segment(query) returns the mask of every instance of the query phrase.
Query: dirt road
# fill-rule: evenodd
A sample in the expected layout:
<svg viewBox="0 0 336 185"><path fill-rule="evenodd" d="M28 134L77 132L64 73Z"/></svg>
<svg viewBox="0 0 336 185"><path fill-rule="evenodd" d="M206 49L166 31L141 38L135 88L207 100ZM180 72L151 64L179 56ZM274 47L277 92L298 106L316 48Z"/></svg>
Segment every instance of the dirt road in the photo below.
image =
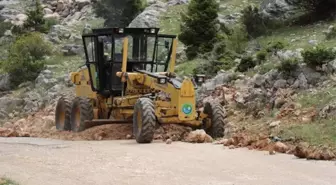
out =
<svg viewBox="0 0 336 185"><path fill-rule="evenodd" d="M229 150L220 145L206 144L192 144L175 142L170 145L160 142L144 145L136 144L133 140L123 141L65 141L31 138L0 138L0 176L5 176L17 181L22 185L125 185L129 184L146 185L281 185L299 185L304 184L315 185L331 185L336 183L336 166L334 162L301 160L289 155L270 155L264 152L250 151L243 149Z"/></svg>

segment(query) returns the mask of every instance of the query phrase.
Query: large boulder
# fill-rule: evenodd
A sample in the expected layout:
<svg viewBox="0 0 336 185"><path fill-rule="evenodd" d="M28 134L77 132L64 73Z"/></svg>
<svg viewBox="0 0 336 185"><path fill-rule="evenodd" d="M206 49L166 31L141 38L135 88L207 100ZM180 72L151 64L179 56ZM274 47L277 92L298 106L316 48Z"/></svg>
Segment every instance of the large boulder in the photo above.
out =
<svg viewBox="0 0 336 185"><path fill-rule="evenodd" d="M260 9L263 15L271 19L276 20L288 20L294 17L303 13L300 8L301 7L297 6L297 1L299 0L264 0L261 4Z"/></svg>
<svg viewBox="0 0 336 185"><path fill-rule="evenodd" d="M7 91L11 89L10 84L10 76L7 74L0 74L0 92L3 91Z"/></svg>
<svg viewBox="0 0 336 185"><path fill-rule="evenodd" d="M159 27L159 19L162 13L166 11L168 6L167 4L159 1L157 3L153 4L148 7L132 21L129 25L129 27L141 28L146 27Z"/></svg>

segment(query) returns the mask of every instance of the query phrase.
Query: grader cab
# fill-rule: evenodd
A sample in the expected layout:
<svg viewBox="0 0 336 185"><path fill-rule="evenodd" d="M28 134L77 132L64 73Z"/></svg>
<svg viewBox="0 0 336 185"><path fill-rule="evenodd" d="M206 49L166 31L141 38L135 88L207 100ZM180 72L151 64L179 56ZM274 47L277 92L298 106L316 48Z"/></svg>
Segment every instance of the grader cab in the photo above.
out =
<svg viewBox="0 0 336 185"><path fill-rule="evenodd" d="M203 128L214 138L220 137L224 135L225 114L222 106L218 103L206 103L203 111L197 110L195 90L197 86L194 79L183 79L177 78L174 72L176 56L177 39L175 35L168 35L158 34L159 28L104 28L93 30L91 34L82 35L86 59L85 68L71 74L71 79L75 86L75 98L61 97L58 101L56 108L55 120L57 129L79 132L91 127L104 124L133 124L133 133L138 143L150 143L153 139L155 129L160 125L167 124L181 124L195 128ZM201 75L196 78L199 82L203 81L203 76Z"/></svg>

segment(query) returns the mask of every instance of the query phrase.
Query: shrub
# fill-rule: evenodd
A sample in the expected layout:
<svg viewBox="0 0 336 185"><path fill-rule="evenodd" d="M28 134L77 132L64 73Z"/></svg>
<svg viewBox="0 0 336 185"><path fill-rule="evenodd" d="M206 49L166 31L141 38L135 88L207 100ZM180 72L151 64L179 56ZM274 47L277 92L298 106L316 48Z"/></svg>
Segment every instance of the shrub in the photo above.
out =
<svg viewBox="0 0 336 185"><path fill-rule="evenodd" d="M260 50L262 51L257 52L256 57L258 61L265 61L267 57L267 52L264 50Z"/></svg>
<svg viewBox="0 0 336 185"><path fill-rule="evenodd" d="M242 54L244 51L245 53L245 49L247 46L248 40L248 36L246 30L243 28L239 27L235 27L232 31L232 32L228 37L227 43L227 48L239 54Z"/></svg>
<svg viewBox="0 0 336 185"><path fill-rule="evenodd" d="M48 18L50 19L46 19L44 25L44 30L49 31L50 30L52 26L59 24L59 21L58 20L53 18Z"/></svg>
<svg viewBox="0 0 336 185"><path fill-rule="evenodd" d="M285 48L285 44L281 41L278 41L274 42L269 42L267 46L266 51L269 52L275 53L280 50Z"/></svg>
<svg viewBox="0 0 336 185"><path fill-rule="evenodd" d="M308 49L302 52L302 55L305 63L308 65L313 67L320 66L323 64L328 62L336 57L336 53L331 49L333 48L327 48L321 45L317 46L318 47Z"/></svg>
<svg viewBox="0 0 336 185"><path fill-rule="evenodd" d="M34 31L43 32L43 33L47 32L45 25L45 21L44 17L43 8L39 0L35 0L35 4L34 9L26 11L27 19L24 23L23 27L28 31Z"/></svg>
<svg viewBox="0 0 336 185"><path fill-rule="evenodd" d="M330 26L327 32L325 32L325 36L327 40L333 39L336 38L336 27L334 26Z"/></svg>
<svg viewBox="0 0 336 185"><path fill-rule="evenodd" d="M285 74L289 74L297 69L299 63L298 59L294 58L290 58L292 59L287 59L280 62L280 64L276 67L280 72L284 72Z"/></svg>
<svg viewBox="0 0 336 185"><path fill-rule="evenodd" d="M7 30L11 30L12 24L10 22L6 22L2 21L1 23L0 21L0 37L3 37L5 33Z"/></svg>
<svg viewBox="0 0 336 185"><path fill-rule="evenodd" d="M43 69L44 65L44 57L51 54L51 47L43 38L40 34L35 32L30 34L24 35L18 38L9 49L9 55L7 60L3 63L3 67L4 71L10 74L11 78L10 78L12 85L16 86L23 82L28 81L34 80L38 76L39 72Z"/></svg>
<svg viewBox="0 0 336 185"><path fill-rule="evenodd" d="M246 72L249 69L254 68L257 64L257 62L253 60L253 57L251 56L246 56L244 57L243 57L237 67L236 71L242 72Z"/></svg>
<svg viewBox="0 0 336 185"><path fill-rule="evenodd" d="M265 20L259 12L259 10L257 7L253 7L250 5L243 9L241 13L242 13L242 18L241 16L242 22L245 26L246 30L250 37L257 37L266 33L266 29Z"/></svg>
<svg viewBox="0 0 336 185"><path fill-rule="evenodd" d="M206 0L208 1L200 0L193 0L189 3L187 13L181 15L182 22L180 26L181 32L178 36L179 40L187 46L186 53L188 59L191 60L195 58L198 54L202 54L210 52L213 50L214 44L220 42L221 35L220 37L219 35L222 29L218 29L217 25L220 25L218 19L219 4L214 0Z"/></svg>

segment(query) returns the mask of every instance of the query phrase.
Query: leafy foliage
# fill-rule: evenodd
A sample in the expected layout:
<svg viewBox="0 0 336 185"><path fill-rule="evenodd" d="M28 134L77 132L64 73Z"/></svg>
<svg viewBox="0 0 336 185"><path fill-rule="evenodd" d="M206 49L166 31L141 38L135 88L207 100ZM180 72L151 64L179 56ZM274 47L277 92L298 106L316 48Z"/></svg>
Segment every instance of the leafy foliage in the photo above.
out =
<svg viewBox="0 0 336 185"><path fill-rule="evenodd" d="M254 68L257 64L257 63L255 60L254 61L252 56L243 56L241 60L237 67L236 71L242 72L246 72L249 69Z"/></svg>
<svg viewBox="0 0 336 185"><path fill-rule="evenodd" d="M302 52L302 55L306 64L313 67L320 66L323 64L332 60L336 57L336 53L331 49L333 48L327 48L321 45L318 46L314 48L311 48Z"/></svg>
<svg viewBox="0 0 336 185"><path fill-rule="evenodd" d="M245 52L245 48L247 47L248 40L248 36L246 31L244 28L240 27L235 27L228 36L227 43L227 48L236 53L241 54L244 52Z"/></svg>
<svg viewBox="0 0 336 185"><path fill-rule="evenodd" d="M333 39L336 38L336 27L335 26L331 26L325 34L327 40Z"/></svg>
<svg viewBox="0 0 336 185"><path fill-rule="evenodd" d="M265 17L264 19L260 13L259 14L259 9L250 5L243 9L241 13L242 13L242 17L241 18L242 22L245 26L246 30L250 37L255 38L253 37L257 37L266 33L267 28L265 22Z"/></svg>
<svg viewBox="0 0 336 185"><path fill-rule="evenodd" d="M256 57L258 61L265 61L267 56L267 52L264 50L260 50L262 51L257 52Z"/></svg>
<svg viewBox="0 0 336 185"><path fill-rule="evenodd" d="M268 52L275 53L280 50L285 48L286 45L284 45L286 44L280 41L274 41L276 42L272 42L268 43L266 50Z"/></svg>
<svg viewBox="0 0 336 185"><path fill-rule="evenodd" d="M6 22L2 21L1 23L0 21L0 37L4 36L4 35L6 31L11 29L12 25L10 22Z"/></svg>
<svg viewBox="0 0 336 185"><path fill-rule="evenodd" d="M23 26L26 30L31 31L35 31L42 32L44 33L48 31L45 25L45 21L44 17L43 8L40 2L40 0L35 0L35 4L34 9L26 11L26 14L28 17Z"/></svg>
<svg viewBox="0 0 336 185"><path fill-rule="evenodd" d="M292 59L288 59L281 61L279 65L277 65L277 69L280 71L285 73L286 74L290 74L291 72L296 70L298 66L299 62L298 59L294 58L290 58Z"/></svg>
<svg viewBox="0 0 336 185"><path fill-rule="evenodd" d="M105 26L114 27L127 27L134 18L141 12L142 12L145 6L142 0L100 0L102 1L98 1L93 5L94 11L96 15L105 19L105 23L104 24Z"/></svg>
<svg viewBox="0 0 336 185"><path fill-rule="evenodd" d="M43 69L44 65L44 56L52 54L51 47L38 32L34 32L26 35L20 36L13 44L8 51L9 55L7 60L3 63L3 67L4 71L10 74L11 78L10 78L12 85L16 86L23 82L28 81L34 80L38 76L39 72Z"/></svg>
<svg viewBox="0 0 336 185"><path fill-rule="evenodd" d="M187 12L181 16L182 20L181 26L181 34L178 35L179 40L187 46L186 52L188 59L193 59L199 54L203 54L212 51L214 43L220 42L224 38L221 34L221 30L220 25L218 19L219 4L214 0L206 0L208 1L200 0L193 0L189 3ZM219 24L219 29L217 28Z"/></svg>

